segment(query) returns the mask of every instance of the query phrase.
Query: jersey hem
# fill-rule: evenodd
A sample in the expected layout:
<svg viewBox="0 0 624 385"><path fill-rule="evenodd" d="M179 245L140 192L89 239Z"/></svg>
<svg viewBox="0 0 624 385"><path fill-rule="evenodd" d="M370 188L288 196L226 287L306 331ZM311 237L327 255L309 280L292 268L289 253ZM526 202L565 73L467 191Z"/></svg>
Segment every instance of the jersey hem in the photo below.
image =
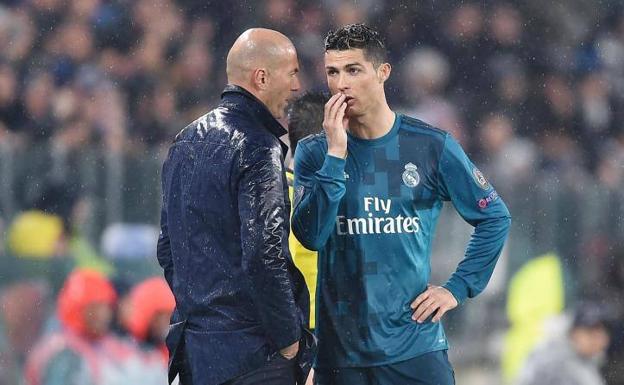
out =
<svg viewBox="0 0 624 385"><path fill-rule="evenodd" d="M429 349L412 354L408 354L397 358L389 359L385 361L372 363L368 364L340 365L320 365L316 363L312 367L321 369L344 368L359 368L376 367L395 364L416 358L420 356L425 354L449 349L448 343Z"/></svg>

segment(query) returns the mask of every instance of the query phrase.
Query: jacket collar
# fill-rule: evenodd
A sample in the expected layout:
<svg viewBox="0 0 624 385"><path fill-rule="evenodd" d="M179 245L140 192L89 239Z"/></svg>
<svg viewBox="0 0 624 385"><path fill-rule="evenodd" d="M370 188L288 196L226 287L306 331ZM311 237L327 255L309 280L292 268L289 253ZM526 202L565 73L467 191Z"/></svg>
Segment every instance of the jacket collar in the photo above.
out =
<svg viewBox="0 0 624 385"><path fill-rule="evenodd" d="M228 83L220 96L224 102L231 102L242 107L248 107L256 114L263 126L278 138L286 134L288 132L284 128L273 116L265 105L258 99L248 91L242 87ZM282 147L285 146L282 142Z"/></svg>

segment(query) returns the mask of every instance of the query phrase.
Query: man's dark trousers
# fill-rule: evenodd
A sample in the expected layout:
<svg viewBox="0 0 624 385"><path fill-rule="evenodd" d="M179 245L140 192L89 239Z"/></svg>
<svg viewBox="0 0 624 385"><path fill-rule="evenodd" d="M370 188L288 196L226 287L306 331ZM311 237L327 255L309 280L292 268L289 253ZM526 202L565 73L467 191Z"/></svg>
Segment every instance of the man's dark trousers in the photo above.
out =
<svg viewBox="0 0 624 385"><path fill-rule="evenodd" d="M222 385L295 385L295 360L288 360L279 354L276 354L262 367L240 376L225 383ZM183 368L180 373L180 385L193 385L188 368Z"/></svg>

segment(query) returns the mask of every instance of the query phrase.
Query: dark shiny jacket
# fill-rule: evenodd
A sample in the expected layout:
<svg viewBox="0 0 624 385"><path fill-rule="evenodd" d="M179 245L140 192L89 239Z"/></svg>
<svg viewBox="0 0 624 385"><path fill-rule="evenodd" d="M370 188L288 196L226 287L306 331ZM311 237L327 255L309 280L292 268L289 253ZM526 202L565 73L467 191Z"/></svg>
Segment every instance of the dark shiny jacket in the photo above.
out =
<svg viewBox="0 0 624 385"><path fill-rule="evenodd" d="M294 265L288 249L290 204L283 160L287 148L278 138L286 132L261 102L241 87L228 85L223 92L220 105L185 128L177 135L164 164L162 174L163 204L157 257L176 299L176 306L167 340L170 356L170 382L181 369L192 373L193 384L216 385L261 366L279 350L304 337L298 359L303 377L309 366L313 339L302 326L308 324L309 295L303 277Z"/></svg>

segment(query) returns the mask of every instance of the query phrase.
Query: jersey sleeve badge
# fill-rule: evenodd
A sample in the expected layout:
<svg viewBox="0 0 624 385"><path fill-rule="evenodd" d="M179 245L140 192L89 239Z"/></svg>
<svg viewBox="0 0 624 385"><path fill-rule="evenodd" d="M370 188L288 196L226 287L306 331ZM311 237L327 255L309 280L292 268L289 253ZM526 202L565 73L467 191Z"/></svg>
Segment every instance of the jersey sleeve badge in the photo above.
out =
<svg viewBox="0 0 624 385"><path fill-rule="evenodd" d="M487 190L491 187L489 183L482 173L478 168L474 167L472 171L472 175L475 181L479 187L485 190Z"/></svg>

